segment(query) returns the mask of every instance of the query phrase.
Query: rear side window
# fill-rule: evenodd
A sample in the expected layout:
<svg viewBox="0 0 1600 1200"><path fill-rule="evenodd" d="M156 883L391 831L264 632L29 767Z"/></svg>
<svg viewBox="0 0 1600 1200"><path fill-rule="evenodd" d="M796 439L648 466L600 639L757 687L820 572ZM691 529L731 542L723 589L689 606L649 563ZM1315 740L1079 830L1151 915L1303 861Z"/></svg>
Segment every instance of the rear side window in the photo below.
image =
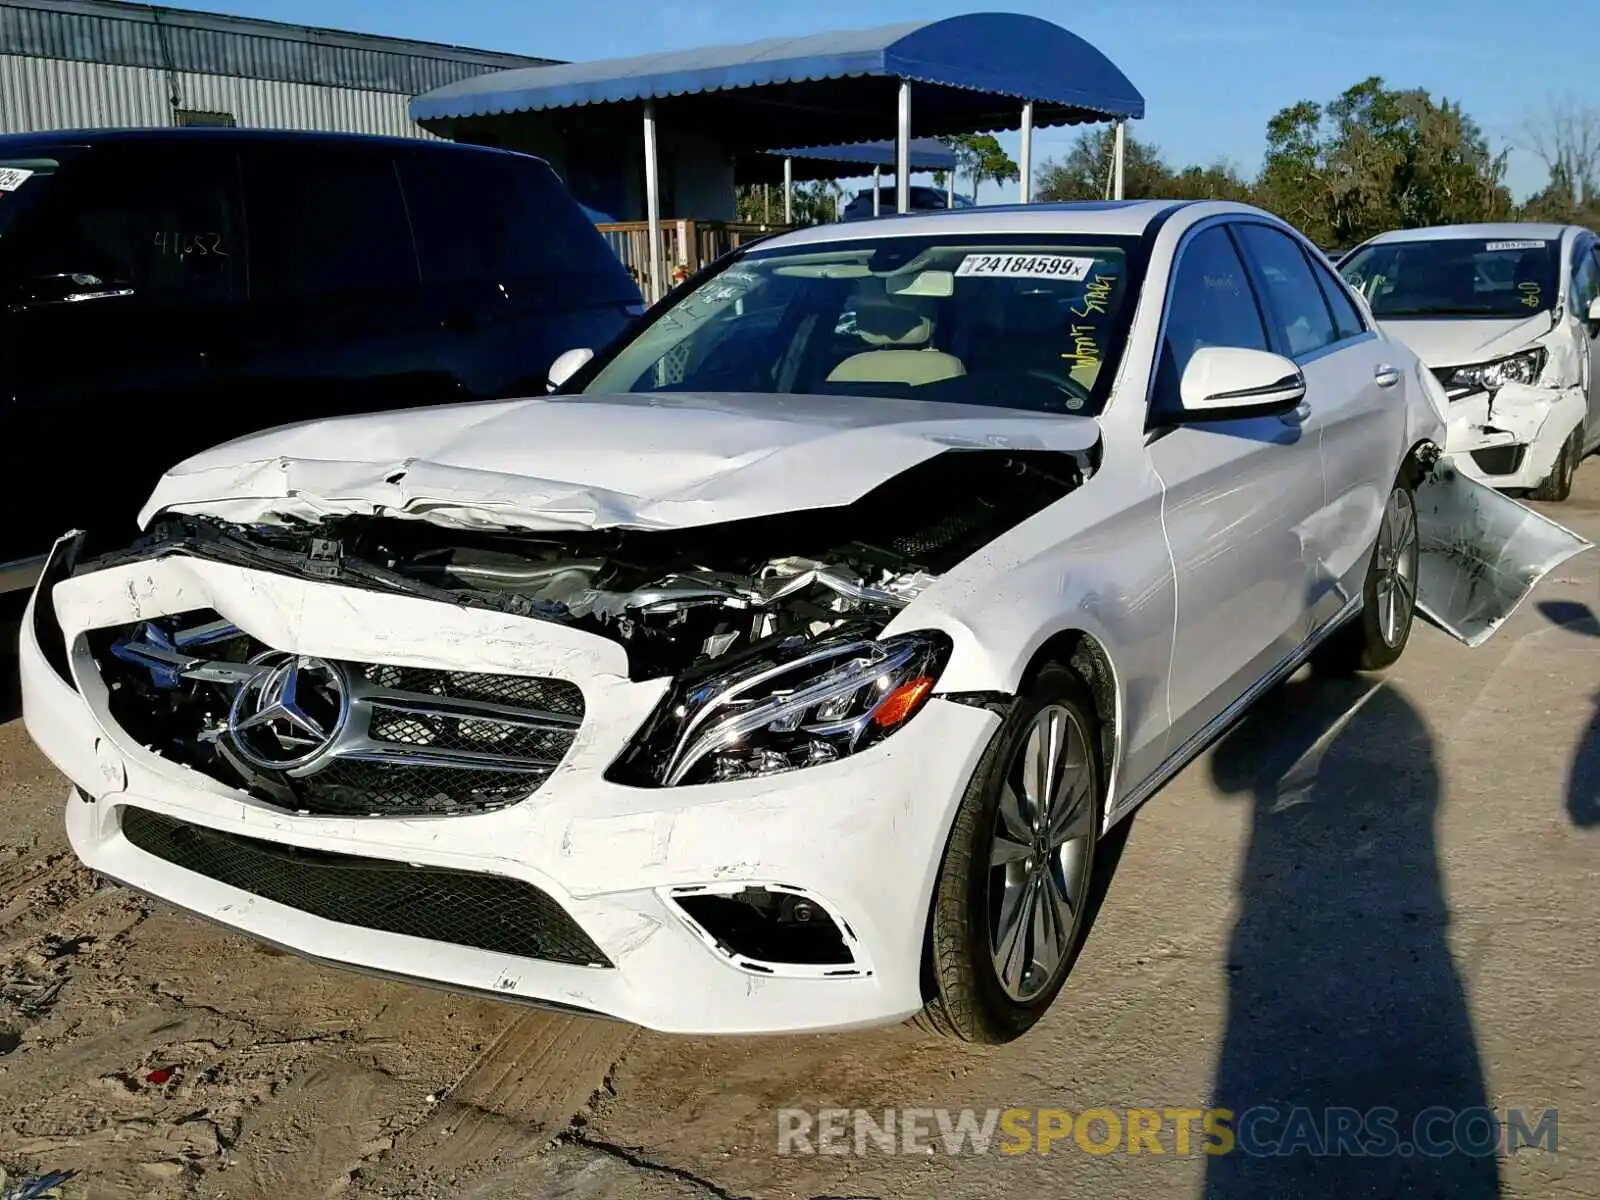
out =
<svg viewBox="0 0 1600 1200"><path fill-rule="evenodd" d="M251 248L251 295L271 299L391 291L414 287L418 281L415 252L395 166L386 154L340 152L319 147L260 147L245 156L244 173Z"/></svg>
<svg viewBox="0 0 1600 1200"><path fill-rule="evenodd" d="M25 237L24 275L31 278L81 274L133 289L133 302L167 306L222 303L243 298L245 274L234 158L225 153L192 154L151 147L115 146L87 152L61 173ZM34 174L21 187L43 187L43 180Z"/></svg>
<svg viewBox="0 0 1600 1200"><path fill-rule="evenodd" d="M1265 295L1268 327L1280 353L1296 358L1332 345L1338 338L1331 313L1308 263L1294 239L1265 225L1242 224L1235 227L1241 246L1253 261Z"/></svg>
<svg viewBox="0 0 1600 1200"><path fill-rule="evenodd" d="M508 285L518 281L562 281L567 297L612 300L630 299L624 272L602 237L548 167L538 162L493 153L417 152L400 158L400 172L415 234L422 277L428 283L484 282Z"/></svg>
<svg viewBox="0 0 1600 1200"><path fill-rule="evenodd" d="M1321 287L1329 308L1333 316L1337 333L1340 340L1356 337L1365 332L1362 321L1355 306L1333 272L1311 255L1305 255L1318 282Z"/></svg>

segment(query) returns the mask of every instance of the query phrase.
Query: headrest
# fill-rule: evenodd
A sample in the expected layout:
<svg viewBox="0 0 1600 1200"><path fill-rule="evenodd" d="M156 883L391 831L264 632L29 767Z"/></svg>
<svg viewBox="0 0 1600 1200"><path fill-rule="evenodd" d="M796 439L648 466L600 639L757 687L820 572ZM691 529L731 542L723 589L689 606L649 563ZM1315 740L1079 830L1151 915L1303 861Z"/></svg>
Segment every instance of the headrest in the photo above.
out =
<svg viewBox="0 0 1600 1200"><path fill-rule="evenodd" d="M856 327L859 335L868 345L883 346L914 346L926 343L932 335L932 321L914 306L883 295L864 294L858 297L856 305Z"/></svg>

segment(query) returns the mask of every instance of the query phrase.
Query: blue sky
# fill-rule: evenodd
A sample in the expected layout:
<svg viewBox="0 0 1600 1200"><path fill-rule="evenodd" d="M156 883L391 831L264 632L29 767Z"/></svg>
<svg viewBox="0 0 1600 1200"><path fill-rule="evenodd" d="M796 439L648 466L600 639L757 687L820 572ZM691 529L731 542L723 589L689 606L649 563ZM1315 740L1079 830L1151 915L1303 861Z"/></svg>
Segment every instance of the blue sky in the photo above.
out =
<svg viewBox="0 0 1600 1200"><path fill-rule="evenodd" d="M572 60L604 58L698 45L866 26L993 9L1026 12L1057 22L1095 44L1120 66L1147 98L1147 118L1132 127L1138 137L1156 142L1173 163L1229 160L1247 175L1259 168L1266 122L1275 111L1304 97L1324 102L1367 75L1382 75L1392 86L1419 86L1464 104L1497 148L1512 146L1509 182L1519 197L1543 185L1545 172L1538 160L1517 148L1523 125L1560 98L1600 99L1600 78L1594 71L1597 21L1567 45L1529 31L1550 24L1513 16L1514 6L1483 0L1255 0L1129 0L1097 4L1018 0L875 0L871 5L830 0L780 4L770 0L540 0L218 0L212 3L178 1L178 6ZM1046 129L1035 136L1036 161L1061 153L1073 132ZM1002 196L991 184L980 197L987 202ZM1582 5L1561 10L1570 18Z"/></svg>

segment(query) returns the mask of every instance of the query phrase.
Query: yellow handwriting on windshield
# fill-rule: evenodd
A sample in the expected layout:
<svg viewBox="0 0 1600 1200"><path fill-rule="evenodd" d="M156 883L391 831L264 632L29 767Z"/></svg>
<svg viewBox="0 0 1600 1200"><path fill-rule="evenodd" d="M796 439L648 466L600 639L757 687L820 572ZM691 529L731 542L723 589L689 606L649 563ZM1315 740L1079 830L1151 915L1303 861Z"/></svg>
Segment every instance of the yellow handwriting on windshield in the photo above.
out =
<svg viewBox="0 0 1600 1200"><path fill-rule="evenodd" d="M1087 366L1098 366L1100 359L1098 342L1095 337L1095 326L1074 324L1069 330L1073 345L1072 351L1062 354L1062 358L1071 363L1074 367Z"/></svg>
<svg viewBox="0 0 1600 1200"><path fill-rule="evenodd" d="M1093 314L1106 315L1108 302L1116 282L1116 277L1102 275L1097 273L1090 280L1078 305L1073 306L1071 310L1073 317L1086 318Z"/></svg>

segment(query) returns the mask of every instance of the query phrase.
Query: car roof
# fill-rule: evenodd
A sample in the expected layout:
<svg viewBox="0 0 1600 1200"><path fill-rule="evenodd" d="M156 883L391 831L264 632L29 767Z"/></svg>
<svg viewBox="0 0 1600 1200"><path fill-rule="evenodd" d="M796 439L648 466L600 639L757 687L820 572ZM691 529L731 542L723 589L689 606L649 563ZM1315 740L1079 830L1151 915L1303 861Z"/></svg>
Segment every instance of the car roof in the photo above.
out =
<svg viewBox="0 0 1600 1200"><path fill-rule="evenodd" d="M1551 223L1521 222L1496 222L1490 223L1447 225L1389 231L1369 239L1364 245L1398 242L1493 239L1560 240L1568 230L1578 227Z"/></svg>
<svg viewBox="0 0 1600 1200"><path fill-rule="evenodd" d="M1220 202L1153 200L1133 200L981 206L887 215L868 221L812 226L763 240L760 249L889 236L1028 234L1085 234L1107 236L1139 236L1156 220L1180 208L1203 206L1206 212L1269 216L1250 206Z"/></svg>
<svg viewBox="0 0 1600 1200"><path fill-rule="evenodd" d="M114 144L145 144L228 143L314 145L422 150L427 152L509 154L513 152L487 147L441 140L313 131L191 126L114 129L75 129L0 135L0 156L13 156L68 146L87 147ZM522 159L533 156L513 155Z"/></svg>

